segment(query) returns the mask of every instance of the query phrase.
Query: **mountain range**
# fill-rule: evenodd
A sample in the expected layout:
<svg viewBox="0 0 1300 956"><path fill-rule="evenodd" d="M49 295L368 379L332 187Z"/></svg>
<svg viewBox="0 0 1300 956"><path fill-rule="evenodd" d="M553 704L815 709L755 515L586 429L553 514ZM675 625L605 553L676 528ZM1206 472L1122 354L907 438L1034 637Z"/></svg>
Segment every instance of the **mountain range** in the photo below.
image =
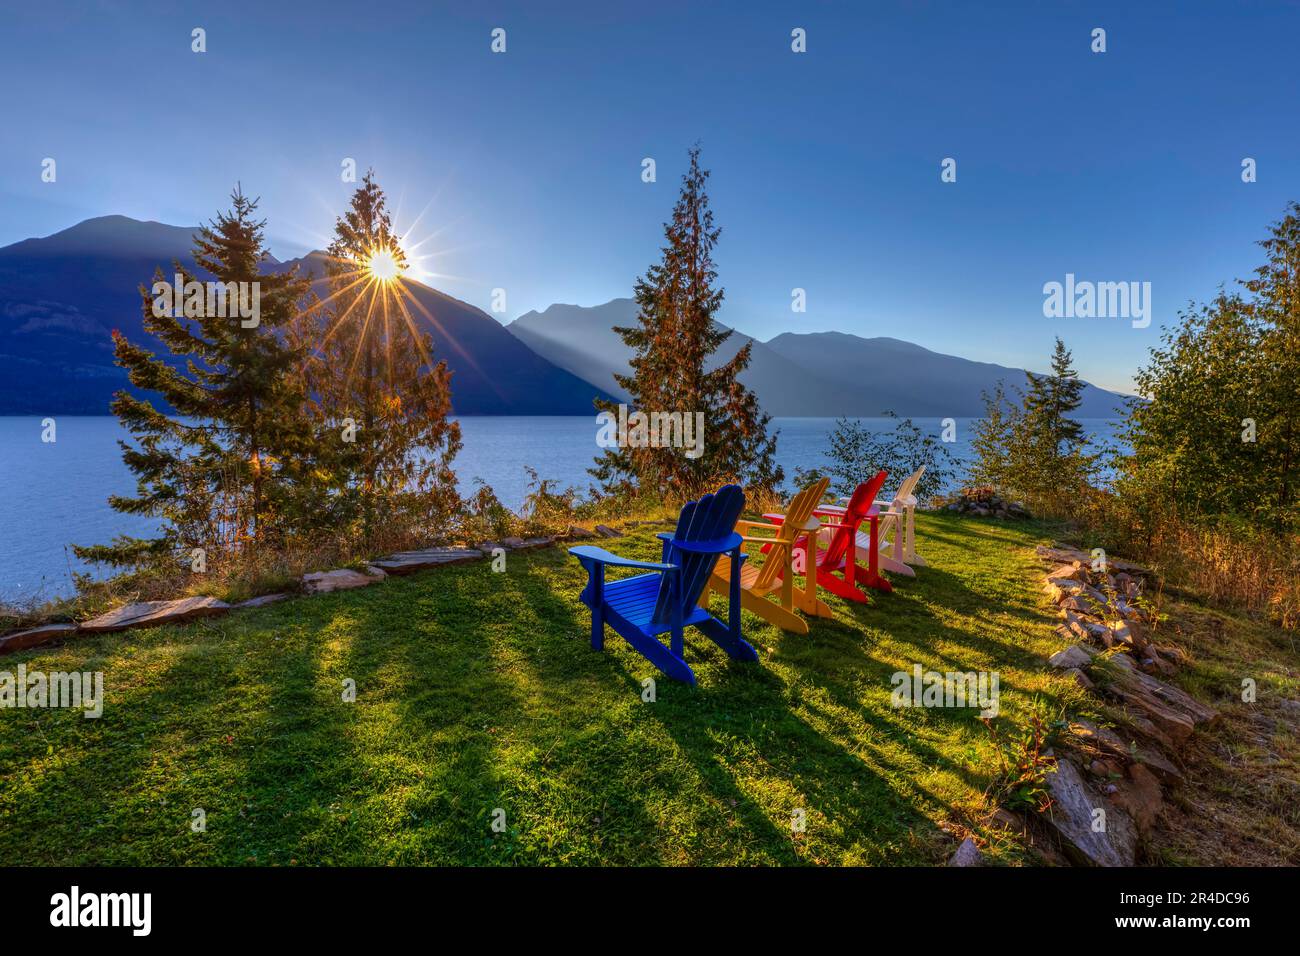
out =
<svg viewBox="0 0 1300 956"><path fill-rule="evenodd" d="M49 237L25 240L0 249L0 414L108 414L112 393L128 385L124 371L113 364L111 333L116 328L133 341L151 341L143 330L139 286L151 284L157 267L169 278L173 259L192 267L191 251L194 229L109 216L91 219ZM537 355L486 312L415 281L403 280L422 308L410 312L433 337L435 357L445 358L452 373L453 405L459 415L593 415L592 398L598 392L588 383ZM297 265L319 277L324 274L322 253L314 253L299 260L266 260L267 271L279 271Z"/></svg>
<svg viewBox="0 0 1300 956"><path fill-rule="evenodd" d="M191 267L193 228L104 215L46 237L23 240L0 250L0 414L107 414L113 392L128 386L124 372L113 363L111 331L120 329L129 339L146 341L138 286L152 282L156 267L169 277L173 258ZM560 304L521 316L506 327L480 309L410 279L402 280L423 308L411 311L434 339L434 353L451 368L454 410L461 415L591 415L593 397L627 398L612 376L626 369L629 351L612 328L633 323L637 309L632 299L618 299L593 307ZM920 417L973 416L981 413L980 393L999 381L1023 384L1023 370L961 359L892 338L865 338L840 332L784 333L764 343L735 330L719 351L717 361L725 361L744 345L751 344L751 363L741 377L772 416L875 416L887 411ZM1112 417L1124 397L1088 384L1079 417ZM290 261L267 260L267 269L277 271L297 265L319 277L324 274L321 252Z"/></svg>
<svg viewBox="0 0 1300 956"><path fill-rule="evenodd" d="M783 333L763 343L735 330L715 355L715 362L728 361L745 343L751 344L751 362L739 378L756 393L765 410L775 416L808 417L876 417L888 412L917 417L975 417L984 413L981 395L1002 380L1008 388L1025 385L1026 371L939 353L905 341L886 337L866 338L841 332ZM638 310L632 299L616 299L594 308L560 304L522 315L507 327L540 356L625 400L627 396L612 376L625 371L631 353L612 328L633 325ZM1078 418L1116 418L1125 396L1085 383Z"/></svg>

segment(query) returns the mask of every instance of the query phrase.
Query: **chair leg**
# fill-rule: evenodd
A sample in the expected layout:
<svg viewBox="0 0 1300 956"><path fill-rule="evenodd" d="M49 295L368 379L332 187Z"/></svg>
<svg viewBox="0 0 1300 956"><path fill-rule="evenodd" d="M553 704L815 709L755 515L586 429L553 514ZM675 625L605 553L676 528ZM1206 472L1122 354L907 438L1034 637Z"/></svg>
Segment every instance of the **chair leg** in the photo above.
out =
<svg viewBox="0 0 1300 956"><path fill-rule="evenodd" d="M824 572L818 571L818 584L825 589L847 600L865 604L870 603L869 597L861 590L830 572Z"/></svg>
<svg viewBox="0 0 1300 956"><path fill-rule="evenodd" d="M590 569L588 587L591 599L589 605L592 615L590 640L593 650L604 651L604 566L594 564Z"/></svg>
<svg viewBox="0 0 1300 956"><path fill-rule="evenodd" d="M809 630L807 622L789 609L767 598L745 591L741 598L743 606L763 619L787 632L807 634Z"/></svg>
<svg viewBox="0 0 1300 956"><path fill-rule="evenodd" d="M700 622L696 627L706 636L727 653L730 658L737 661L758 661L758 655L754 648L739 636L739 629L733 630L715 619L711 618ZM737 605L737 614L739 609Z"/></svg>

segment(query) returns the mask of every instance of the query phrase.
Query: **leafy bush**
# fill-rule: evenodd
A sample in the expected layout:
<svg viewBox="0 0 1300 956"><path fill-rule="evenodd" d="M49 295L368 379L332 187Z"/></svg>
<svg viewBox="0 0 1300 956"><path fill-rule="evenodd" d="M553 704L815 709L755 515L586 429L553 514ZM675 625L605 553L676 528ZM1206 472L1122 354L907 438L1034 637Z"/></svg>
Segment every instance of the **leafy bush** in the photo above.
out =
<svg viewBox="0 0 1300 956"><path fill-rule="evenodd" d="M867 480L882 468L888 472L891 480L887 488L892 488L920 467L925 465L926 471L914 492L919 501L928 499L948 487L957 474L949 452L935 436L925 433L909 419L900 419L892 411L886 415L894 423L891 431L874 431L860 419L839 418L830 436L830 464L823 469L798 469L793 480L801 488L825 475L831 478L830 490L839 495L850 495L860 483Z"/></svg>

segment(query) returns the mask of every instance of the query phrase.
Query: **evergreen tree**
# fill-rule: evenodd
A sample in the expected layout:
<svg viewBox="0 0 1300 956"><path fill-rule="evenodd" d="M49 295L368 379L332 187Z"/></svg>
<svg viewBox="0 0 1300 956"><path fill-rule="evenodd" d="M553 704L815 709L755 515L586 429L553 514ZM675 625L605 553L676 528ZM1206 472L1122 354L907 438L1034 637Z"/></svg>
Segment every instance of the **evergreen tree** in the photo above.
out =
<svg viewBox="0 0 1300 956"><path fill-rule="evenodd" d="M1024 426L1031 431L1042 445L1047 460L1070 456L1082 447L1084 440L1082 425L1069 416L1081 405L1083 386L1072 366L1072 356L1061 339L1057 337L1048 375L1040 376L1026 371L1027 387L1023 404Z"/></svg>
<svg viewBox="0 0 1300 956"><path fill-rule="evenodd" d="M994 484L1002 493L1023 499L1036 511L1065 517L1088 488L1096 472L1100 454L1087 451L1087 439L1079 422L1070 416L1081 404L1083 385L1073 367L1071 353L1057 337L1049 373L1041 376L1027 371L1027 389L1019 394L1019 406L1008 404L1000 382L993 395L985 395L986 417L975 426L974 449L976 456L969 475L974 482Z"/></svg>
<svg viewBox="0 0 1300 956"><path fill-rule="evenodd" d="M120 538L111 546L77 547L80 558L126 566L201 547L209 561L287 532L290 520L285 507L293 493L290 471L284 465L303 453L302 397L290 372L298 360L281 333L296 314L307 283L295 273L263 274L265 221L253 219L258 203L235 188L231 208L195 234L194 262L212 281L167 298L173 277L157 272L154 290L141 287L145 328L181 363L173 364L155 355L148 346L114 332L114 354L135 388L159 396L172 411L161 410L150 398L119 391L111 407L137 444L121 443L124 460L137 477L136 496L111 496L110 503L118 511L161 519L161 535L151 540ZM174 261L173 268L183 286L205 280ZM245 318L239 307L256 305L256 315Z"/></svg>
<svg viewBox="0 0 1300 956"><path fill-rule="evenodd" d="M703 453L689 458L681 448L626 445L607 449L591 471L606 492L633 489L661 497L686 499L708 491L723 481L737 480L753 490L775 488L784 476L774 461L776 437L766 432L770 417L760 410L755 395L736 378L750 364L751 346L747 343L729 360L710 368L711 358L732 332L713 320L725 294L716 284L717 274L712 253L722 231L715 226L706 190L709 173L700 167L698 146L689 150L689 165L670 221L664 224L665 241L661 256L634 285L639 312L635 326L614 328L633 352L629 373L615 378L629 394L634 412L704 414ZM617 404L597 400L597 409L617 415Z"/></svg>
<svg viewBox="0 0 1300 956"><path fill-rule="evenodd" d="M383 193L370 170L353 194L348 210L338 218L326 262L328 297L314 309L305 329L294 332L298 340L314 343L305 368L305 380L319 436L320 468L330 492L321 503L322 521L335 527L352 524L366 545L375 542L377 533L439 535L460 503L452 461L461 444L459 424L451 420L451 376L444 360L433 363L433 340L416 321L422 309L405 285L406 258L393 229Z"/></svg>
<svg viewBox="0 0 1300 956"><path fill-rule="evenodd" d="M1008 403L1002 381L998 381L992 393L981 392L985 410L984 416L973 424L972 451L974 456L969 473L970 482L975 485L1007 489L1009 473L1008 461L1018 410Z"/></svg>

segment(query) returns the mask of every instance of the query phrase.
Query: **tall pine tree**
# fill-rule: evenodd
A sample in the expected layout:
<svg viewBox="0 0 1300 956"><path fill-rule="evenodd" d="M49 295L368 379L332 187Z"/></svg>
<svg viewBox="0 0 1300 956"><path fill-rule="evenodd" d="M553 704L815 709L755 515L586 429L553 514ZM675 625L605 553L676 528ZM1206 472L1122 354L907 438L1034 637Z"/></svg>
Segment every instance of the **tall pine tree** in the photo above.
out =
<svg viewBox="0 0 1300 956"><path fill-rule="evenodd" d="M433 362L433 341L417 322L423 310L404 284L405 256L393 228L383 192L370 170L352 196L348 210L338 218L327 258L327 296L295 338L310 344L305 378L319 435L320 467L330 491L320 510L331 525L351 524L365 545L377 544L380 536L438 535L460 503L452 461L461 444L459 424L451 420L451 376L445 361Z"/></svg>
<svg viewBox="0 0 1300 956"><path fill-rule="evenodd" d="M161 519L161 532L155 539L118 538L112 545L75 548L79 557L125 567L171 556L189 560L189 551L203 549L204 563L280 536L288 530L285 503L293 494L286 462L302 454L301 396L291 373L297 359L280 333L295 316L308 284L295 273L263 274L265 221L253 218L258 203L235 188L231 209L197 231L194 248L195 274L176 261L172 267L183 283L205 283L170 302L142 286L144 328L166 346L174 362L159 357L146 345L114 332L115 357L137 390L158 395L171 411L158 408L150 398L119 391L111 407L136 443L121 442L124 460L137 477L136 496L111 496L110 503L118 511ZM256 298L257 322L238 313L238 305L251 306ZM157 271L156 284L173 285L173 278Z"/></svg>
<svg viewBox="0 0 1300 956"><path fill-rule="evenodd" d="M713 320L725 296L717 281L713 252L721 231L714 223L706 188L709 172L700 168L698 146L689 150L689 165L670 221L664 224L665 243L661 256L634 285L639 312L635 326L614 328L633 352L629 373L615 378L630 395L633 412L704 414L703 453L689 458L682 448L623 445L607 449L591 471L606 492L632 490L678 500L697 496L724 481L737 480L752 489L773 489L783 478L782 470L774 464L776 438L767 431L769 416L760 410L755 395L736 378L750 363L751 347L747 342L729 361L717 363L710 360L732 332ZM597 400L596 408L617 415L617 404Z"/></svg>

